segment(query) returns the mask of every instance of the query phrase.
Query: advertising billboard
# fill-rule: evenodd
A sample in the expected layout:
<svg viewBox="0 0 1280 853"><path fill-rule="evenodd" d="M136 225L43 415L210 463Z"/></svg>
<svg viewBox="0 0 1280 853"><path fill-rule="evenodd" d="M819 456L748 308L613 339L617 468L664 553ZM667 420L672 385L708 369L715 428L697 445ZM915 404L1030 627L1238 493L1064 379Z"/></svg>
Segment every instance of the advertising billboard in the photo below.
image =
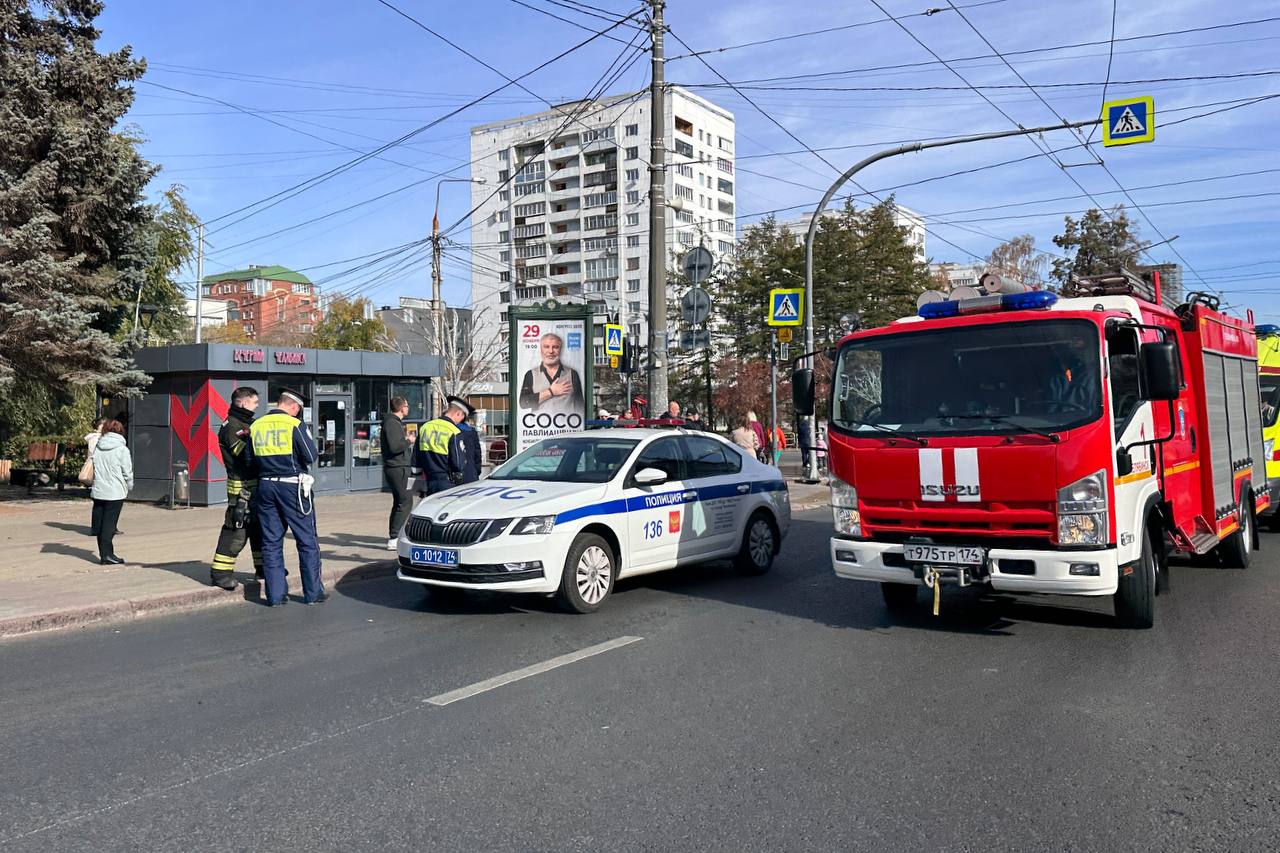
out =
<svg viewBox="0 0 1280 853"><path fill-rule="evenodd" d="M541 439L583 429L591 400L592 364L594 360L591 317L581 306L520 309L512 312L511 351L512 410L515 414L511 427L516 452L522 451Z"/></svg>

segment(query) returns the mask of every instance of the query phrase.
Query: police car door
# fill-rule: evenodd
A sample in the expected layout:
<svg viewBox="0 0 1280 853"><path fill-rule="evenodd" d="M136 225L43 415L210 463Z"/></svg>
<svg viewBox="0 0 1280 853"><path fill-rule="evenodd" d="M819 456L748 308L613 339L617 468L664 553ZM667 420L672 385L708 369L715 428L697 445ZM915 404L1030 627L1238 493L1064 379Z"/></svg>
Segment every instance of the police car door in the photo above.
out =
<svg viewBox="0 0 1280 853"><path fill-rule="evenodd" d="M674 565L678 558L681 542L689 535L683 525L685 500L694 498L694 493L688 493L684 482L685 462L682 443L677 435L660 438L644 447L628 472L624 487L627 510L626 515L630 550L629 559L624 560L624 571L660 569ZM667 474L667 480L660 484L643 486L636 483L635 474L647 468L655 468Z"/></svg>
<svg viewBox="0 0 1280 853"><path fill-rule="evenodd" d="M741 477L741 456L722 442L706 436L684 436L681 440L685 444L687 459L686 487L697 492L697 501L685 505L684 524L695 542L692 552L705 557L732 552L738 549L745 507L750 497L751 485Z"/></svg>

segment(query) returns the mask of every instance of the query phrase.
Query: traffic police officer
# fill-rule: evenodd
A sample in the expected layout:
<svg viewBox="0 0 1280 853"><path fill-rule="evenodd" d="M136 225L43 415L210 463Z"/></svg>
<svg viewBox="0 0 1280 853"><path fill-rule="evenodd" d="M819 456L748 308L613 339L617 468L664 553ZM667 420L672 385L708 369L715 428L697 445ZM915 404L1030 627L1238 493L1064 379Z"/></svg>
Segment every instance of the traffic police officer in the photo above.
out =
<svg viewBox="0 0 1280 853"><path fill-rule="evenodd" d="M254 421L250 427L251 443L249 447L258 469L257 514L261 530L267 605L275 606L287 603L287 577L283 556L283 539L287 527L293 534L297 547L305 604L316 604L325 601L321 572L319 547L311 491L314 479L308 472L308 467L316 461L317 451L306 425L298 418L306 404L301 394L291 389L281 389L275 407Z"/></svg>
<svg viewBox="0 0 1280 853"><path fill-rule="evenodd" d="M228 504L211 567L211 584L226 590L235 590L234 570L236 559L249 542L256 575L260 580L263 576L261 530L251 504L257 485L257 473L246 449L255 412L259 402L259 393L248 386L235 389L226 420L219 432L219 444L225 470Z"/></svg>
<svg viewBox="0 0 1280 853"><path fill-rule="evenodd" d="M418 443L414 458L414 469L421 472L420 481L420 491L425 495L431 495L465 482L466 444L459 425L468 416L471 406L462 398L449 396L447 409L442 415L422 425L419 431Z"/></svg>

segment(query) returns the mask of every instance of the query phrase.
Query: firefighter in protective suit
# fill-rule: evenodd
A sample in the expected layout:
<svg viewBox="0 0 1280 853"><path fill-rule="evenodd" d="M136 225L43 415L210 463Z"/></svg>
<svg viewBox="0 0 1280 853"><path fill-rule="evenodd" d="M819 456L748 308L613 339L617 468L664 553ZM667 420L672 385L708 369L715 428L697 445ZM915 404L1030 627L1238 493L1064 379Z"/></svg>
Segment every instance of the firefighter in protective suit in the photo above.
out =
<svg viewBox="0 0 1280 853"><path fill-rule="evenodd" d="M314 477L309 474L309 467L317 460L317 451L306 425L299 419L306 404L300 392L281 388L276 406L251 424L249 450L256 461L259 481L254 503L262 534L266 604L275 607L287 603L287 575L283 555L283 541L286 529L293 533L297 549L305 604L319 604L327 600L322 582L320 554L312 492Z"/></svg>
<svg viewBox="0 0 1280 853"><path fill-rule="evenodd" d="M466 441L459 424L469 416L473 408L461 397L449 396L447 409L442 415L423 424L419 430L417 448L414 455L413 470L419 474L419 490L425 497L466 482L467 458Z"/></svg>
<svg viewBox="0 0 1280 853"><path fill-rule="evenodd" d="M234 391L226 420L219 432L219 444L225 469L228 505L211 566L211 584L226 590L235 590L234 570L237 558L247 542L250 546L256 577L263 578L261 529L250 504L258 484L256 470L246 451L250 430L259 401L258 391L250 387L240 387Z"/></svg>

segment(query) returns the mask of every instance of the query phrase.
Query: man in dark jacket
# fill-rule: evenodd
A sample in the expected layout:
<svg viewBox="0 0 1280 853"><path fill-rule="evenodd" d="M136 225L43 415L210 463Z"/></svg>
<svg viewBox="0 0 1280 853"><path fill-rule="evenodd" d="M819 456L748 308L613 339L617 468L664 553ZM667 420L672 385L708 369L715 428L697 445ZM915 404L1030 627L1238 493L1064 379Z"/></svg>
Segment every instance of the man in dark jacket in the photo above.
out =
<svg viewBox="0 0 1280 853"><path fill-rule="evenodd" d="M247 386L234 389L227 417L218 434L219 445L226 474L227 507L211 567L211 584L226 590L235 590L234 570L237 558L248 541L250 546L256 577L263 578L262 537L256 514L250 510L253 494L258 485L255 467L244 452L259 399L256 389Z"/></svg>
<svg viewBox="0 0 1280 853"><path fill-rule="evenodd" d="M418 490L425 496L446 490L464 482L464 467L466 459L466 449L459 424L468 416L468 407L465 401L451 396L447 410L440 416L423 424L418 433L418 442L413 461L414 470L420 472Z"/></svg>
<svg viewBox="0 0 1280 853"><path fill-rule="evenodd" d="M449 402L457 400L466 405L468 413L467 418L458 425L462 432L462 437L466 454L463 471L463 483L471 483L480 479L482 463L482 450L479 434L475 427L475 408L462 398L450 397Z"/></svg>
<svg viewBox="0 0 1280 853"><path fill-rule="evenodd" d="M390 402L390 408L388 416L382 425L381 441L384 481L394 497L390 514L387 550L396 551L399 533L412 510L412 495L408 486L409 472L412 462L413 446L408 440L403 419L407 416L409 409L408 401L402 397L393 397Z"/></svg>

